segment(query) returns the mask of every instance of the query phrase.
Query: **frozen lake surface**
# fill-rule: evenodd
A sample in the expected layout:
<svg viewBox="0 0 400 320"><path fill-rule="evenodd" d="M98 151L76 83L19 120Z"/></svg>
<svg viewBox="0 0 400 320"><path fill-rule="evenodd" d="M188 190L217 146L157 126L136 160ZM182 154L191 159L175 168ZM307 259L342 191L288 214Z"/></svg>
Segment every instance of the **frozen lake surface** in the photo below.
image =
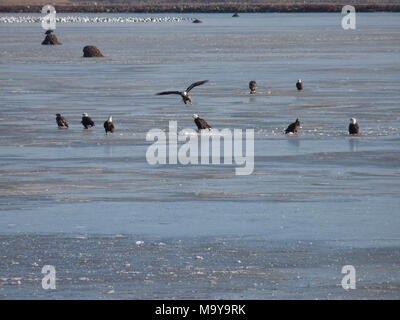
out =
<svg viewBox="0 0 400 320"><path fill-rule="evenodd" d="M291 14L241 14L240 18L232 18L230 14L196 14L203 24L191 24L192 15L92 15L103 17L180 17L186 19L153 23L58 23L55 32L62 46L40 46L45 34L39 23L0 23L0 297L7 299L24 298L148 298L256 299L337 298L400 298L400 148L400 15L396 13L357 13L357 30L342 30L340 14ZM167 130L169 121L178 121L178 130L195 128L192 113L197 113L216 129L254 129L254 173L246 176L235 176L236 164L206 165L149 165L146 160L146 151L151 144L145 138L149 129ZM192 90L193 105L186 108L178 96L154 96L158 91L183 89L193 82L204 78L210 82ZM58 279L57 290L47 291L41 288L41 267L45 264L55 265ZM356 290L345 291L340 285L342 265L354 265L359 276ZM98 59L82 59L82 48L89 44L97 46L106 57ZM350 117L357 117L362 133L357 137L348 137L347 128ZM298 117L302 123L298 136L285 136L282 131ZM103 123L111 113L117 130L112 136L104 136ZM93 129L84 131L79 118L86 111L97 124ZM57 129L55 113L61 113L69 120L69 130ZM257 94L249 96L248 83L251 79L258 82ZM298 93L294 84L301 77L305 89Z"/></svg>

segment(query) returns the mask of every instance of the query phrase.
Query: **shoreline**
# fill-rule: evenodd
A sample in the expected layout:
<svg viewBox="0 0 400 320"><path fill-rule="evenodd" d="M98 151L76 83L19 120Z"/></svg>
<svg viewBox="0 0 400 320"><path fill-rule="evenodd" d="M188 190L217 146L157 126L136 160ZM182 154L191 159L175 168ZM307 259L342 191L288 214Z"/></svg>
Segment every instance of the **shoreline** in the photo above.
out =
<svg viewBox="0 0 400 320"><path fill-rule="evenodd" d="M62 13L233 13L237 12L242 13L272 13L321 12L341 12L343 5L339 4L265 4L243 3L237 4L216 2L204 4L193 3L179 4L170 3L166 4L143 4L121 5L116 4L94 5L56 5L57 12ZM361 4L355 6L357 12L400 12L400 4ZM5 13L40 13L42 5L0 5L0 12Z"/></svg>

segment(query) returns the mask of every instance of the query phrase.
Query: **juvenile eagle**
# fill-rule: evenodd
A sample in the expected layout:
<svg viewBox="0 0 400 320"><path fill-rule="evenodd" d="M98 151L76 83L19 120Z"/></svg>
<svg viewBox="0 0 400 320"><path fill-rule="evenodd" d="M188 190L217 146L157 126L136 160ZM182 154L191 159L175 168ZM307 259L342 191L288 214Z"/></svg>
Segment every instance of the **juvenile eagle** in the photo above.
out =
<svg viewBox="0 0 400 320"><path fill-rule="evenodd" d="M68 123L64 116L60 115L62 114L57 113L56 116L56 121L59 128L68 128Z"/></svg>
<svg viewBox="0 0 400 320"><path fill-rule="evenodd" d="M298 120L297 118L295 122L290 124L285 131L285 134L292 133L297 134L298 130L300 127L300 123L299 118Z"/></svg>

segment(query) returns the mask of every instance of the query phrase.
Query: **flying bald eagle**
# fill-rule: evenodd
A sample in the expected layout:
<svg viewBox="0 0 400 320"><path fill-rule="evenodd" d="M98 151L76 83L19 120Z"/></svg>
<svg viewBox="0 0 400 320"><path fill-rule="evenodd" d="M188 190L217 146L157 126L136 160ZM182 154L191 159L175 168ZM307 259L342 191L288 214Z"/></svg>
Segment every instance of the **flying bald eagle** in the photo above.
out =
<svg viewBox="0 0 400 320"><path fill-rule="evenodd" d="M110 115L107 121L104 122L104 128L107 136L108 131L109 132L113 133L114 131L114 125L112 121L112 115Z"/></svg>
<svg viewBox="0 0 400 320"><path fill-rule="evenodd" d="M295 119L297 120L295 122L290 124L285 131L285 134L292 133L293 133L297 134L298 130L300 127L300 123L299 119Z"/></svg>
<svg viewBox="0 0 400 320"><path fill-rule="evenodd" d="M355 118L351 118L350 121L349 128L348 128L350 136L351 135L358 135L359 131L359 126Z"/></svg>
<svg viewBox="0 0 400 320"><path fill-rule="evenodd" d="M256 92L257 84L255 80L253 80L249 82L250 95L251 94L257 93Z"/></svg>
<svg viewBox="0 0 400 320"><path fill-rule="evenodd" d="M296 86L299 91L303 89L303 86L302 81L303 80L299 79L296 84Z"/></svg>
<svg viewBox="0 0 400 320"><path fill-rule="evenodd" d="M205 120L200 118L197 114L193 114L192 116L197 127L199 132L204 129L208 129L210 132L211 128Z"/></svg>
<svg viewBox="0 0 400 320"><path fill-rule="evenodd" d="M95 124L93 120L89 117L87 113L83 113L82 116L82 120L81 122L85 129L88 129L89 125L91 127L95 126Z"/></svg>
<svg viewBox="0 0 400 320"><path fill-rule="evenodd" d="M186 90L182 92L180 91L166 91L157 93L157 95L163 95L176 94L181 96L183 101L187 107L187 105L189 101L192 106L192 100L190 96L188 95L189 91L193 89L194 87L199 86L209 81L210 80L202 80L204 81L199 81L191 84Z"/></svg>
<svg viewBox="0 0 400 320"><path fill-rule="evenodd" d="M59 128L68 128L68 123L64 116L60 115L62 114L57 113L56 116L56 121Z"/></svg>

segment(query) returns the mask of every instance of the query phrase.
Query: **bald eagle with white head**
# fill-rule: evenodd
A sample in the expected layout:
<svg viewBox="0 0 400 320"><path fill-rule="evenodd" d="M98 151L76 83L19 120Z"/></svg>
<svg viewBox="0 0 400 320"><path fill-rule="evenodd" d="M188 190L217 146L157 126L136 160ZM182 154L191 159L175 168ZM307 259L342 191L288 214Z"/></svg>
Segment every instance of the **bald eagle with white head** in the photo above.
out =
<svg viewBox="0 0 400 320"><path fill-rule="evenodd" d="M188 92L194 88L194 87L199 86L209 81L207 80L202 80L204 81L199 81L191 84L185 91L166 91L157 93L157 95L165 95L176 94L181 96L184 103L187 106L189 102L192 106L192 100L188 93L190 93Z"/></svg>
<svg viewBox="0 0 400 320"><path fill-rule="evenodd" d="M82 120L81 122L85 129L88 129L89 125L91 127L95 126L95 124L93 120L89 117L87 113L83 113L82 116Z"/></svg>
<svg viewBox="0 0 400 320"><path fill-rule="evenodd" d="M110 132L112 134L114 131L114 125L112 121L112 115L110 115L107 121L104 122L104 128L107 136L108 132Z"/></svg>
<svg viewBox="0 0 400 320"><path fill-rule="evenodd" d="M210 131L212 129L204 119L200 118L197 114L193 114L192 116L197 127L199 132L202 130L207 129Z"/></svg>
<svg viewBox="0 0 400 320"><path fill-rule="evenodd" d="M358 135L359 131L359 126L356 119L355 118L351 118L350 121L349 128L348 128L350 136L351 135Z"/></svg>
<svg viewBox="0 0 400 320"><path fill-rule="evenodd" d="M296 82L296 87L298 91L303 90L303 84L301 79L298 79L297 84Z"/></svg>

